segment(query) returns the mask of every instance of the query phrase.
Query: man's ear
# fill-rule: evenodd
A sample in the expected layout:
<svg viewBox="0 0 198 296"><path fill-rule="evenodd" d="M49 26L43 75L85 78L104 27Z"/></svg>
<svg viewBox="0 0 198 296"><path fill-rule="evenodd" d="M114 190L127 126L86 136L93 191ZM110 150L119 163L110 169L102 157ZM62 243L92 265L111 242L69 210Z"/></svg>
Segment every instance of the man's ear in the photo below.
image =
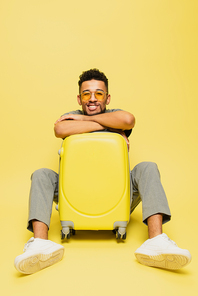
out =
<svg viewBox="0 0 198 296"><path fill-rule="evenodd" d="M110 103L111 99L111 95L109 93L107 96L106 105L108 105Z"/></svg>
<svg viewBox="0 0 198 296"><path fill-rule="evenodd" d="M80 95L77 95L77 100L79 105L82 105Z"/></svg>

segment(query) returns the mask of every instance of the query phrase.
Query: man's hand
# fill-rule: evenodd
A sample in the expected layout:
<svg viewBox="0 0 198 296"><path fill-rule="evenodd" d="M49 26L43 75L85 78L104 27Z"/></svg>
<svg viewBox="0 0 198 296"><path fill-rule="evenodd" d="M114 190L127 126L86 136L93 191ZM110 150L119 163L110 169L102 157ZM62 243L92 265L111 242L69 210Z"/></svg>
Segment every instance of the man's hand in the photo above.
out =
<svg viewBox="0 0 198 296"><path fill-rule="evenodd" d="M59 122L66 120L73 120L84 121L82 120L86 121L88 116L79 114L69 114L61 116L57 121L56 119L55 125Z"/></svg>
<svg viewBox="0 0 198 296"><path fill-rule="evenodd" d="M62 116L55 122L54 127L55 136L59 138L64 138L71 135L77 134L86 133L94 131L104 130L105 128L104 126L96 122L87 120L89 116L78 114L68 114Z"/></svg>

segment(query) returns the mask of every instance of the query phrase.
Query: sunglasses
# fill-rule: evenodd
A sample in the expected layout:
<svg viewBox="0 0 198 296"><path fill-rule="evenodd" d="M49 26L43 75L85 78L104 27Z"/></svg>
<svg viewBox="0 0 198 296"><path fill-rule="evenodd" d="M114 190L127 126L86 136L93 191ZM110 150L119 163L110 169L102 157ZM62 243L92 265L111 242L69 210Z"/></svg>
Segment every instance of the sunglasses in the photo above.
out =
<svg viewBox="0 0 198 296"><path fill-rule="evenodd" d="M90 100L92 95L93 92L95 97L98 101L102 101L104 99L105 95L108 92L105 92L101 90L96 90L95 92L85 91L80 94L81 98L81 100L86 102Z"/></svg>

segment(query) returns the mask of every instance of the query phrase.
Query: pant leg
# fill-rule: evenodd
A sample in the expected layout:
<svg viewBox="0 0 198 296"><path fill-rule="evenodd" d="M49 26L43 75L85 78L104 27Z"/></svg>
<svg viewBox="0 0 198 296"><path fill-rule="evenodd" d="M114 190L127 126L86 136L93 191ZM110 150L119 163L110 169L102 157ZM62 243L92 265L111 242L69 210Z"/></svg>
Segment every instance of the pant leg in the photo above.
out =
<svg viewBox="0 0 198 296"><path fill-rule="evenodd" d="M142 162L134 167L134 168L131 172L131 186L133 190L133 194L131 208L131 213L135 208L142 200L142 208L143 222L147 225L147 218L155 214L159 213L163 213L163 223L169 222L171 215L166 196L160 180L160 176L158 168L156 164L151 162Z"/></svg>
<svg viewBox="0 0 198 296"><path fill-rule="evenodd" d="M46 224L49 230L49 228L52 210L52 208L53 200L57 202L58 194L58 174L53 171L49 169L40 169L34 172L31 177L32 181L31 185L29 201L29 214L27 230L33 231L32 224L32 220L35 219L40 221Z"/></svg>

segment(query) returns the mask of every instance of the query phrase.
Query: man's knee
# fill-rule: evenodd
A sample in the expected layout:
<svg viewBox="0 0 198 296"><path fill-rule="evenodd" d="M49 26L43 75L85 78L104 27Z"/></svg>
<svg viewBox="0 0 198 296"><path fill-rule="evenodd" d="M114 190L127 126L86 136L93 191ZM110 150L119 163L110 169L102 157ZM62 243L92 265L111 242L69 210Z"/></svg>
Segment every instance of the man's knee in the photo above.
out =
<svg viewBox="0 0 198 296"><path fill-rule="evenodd" d="M136 167L140 170L143 171L147 170L145 171L151 171L149 172L155 171L157 170L158 172L158 167L156 163L152 162L143 162L139 163Z"/></svg>
<svg viewBox="0 0 198 296"><path fill-rule="evenodd" d="M135 167L132 174L134 174L134 177L140 179L144 178L146 180L151 177L158 176L156 177L160 178L160 175L157 164L153 162L142 162L135 166Z"/></svg>
<svg viewBox="0 0 198 296"><path fill-rule="evenodd" d="M47 168L40 168L42 169L38 169L32 174L31 179L31 181L34 177L34 179L38 179L40 180L44 178L45 180L45 178L49 178L52 174L54 174L56 173L51 170Z"/></svg>

